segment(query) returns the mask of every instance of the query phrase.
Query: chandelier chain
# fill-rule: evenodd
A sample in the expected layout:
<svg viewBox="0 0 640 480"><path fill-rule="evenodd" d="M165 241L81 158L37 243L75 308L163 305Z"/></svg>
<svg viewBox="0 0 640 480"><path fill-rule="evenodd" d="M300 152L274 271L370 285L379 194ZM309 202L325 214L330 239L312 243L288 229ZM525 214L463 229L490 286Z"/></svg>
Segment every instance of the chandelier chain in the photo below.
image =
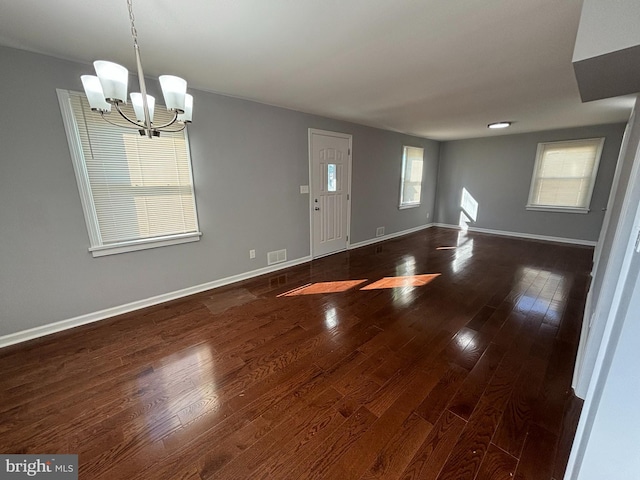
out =
<svg viewBox="0 0 640 480"><path fill-rule="evenodd" d="M137 31L135 25L135 19L133 11L132 0L127 0L128 9L130 22L131 26L131 33L133 38L134 44L134 45L138 46L137 35Z"/></svg>

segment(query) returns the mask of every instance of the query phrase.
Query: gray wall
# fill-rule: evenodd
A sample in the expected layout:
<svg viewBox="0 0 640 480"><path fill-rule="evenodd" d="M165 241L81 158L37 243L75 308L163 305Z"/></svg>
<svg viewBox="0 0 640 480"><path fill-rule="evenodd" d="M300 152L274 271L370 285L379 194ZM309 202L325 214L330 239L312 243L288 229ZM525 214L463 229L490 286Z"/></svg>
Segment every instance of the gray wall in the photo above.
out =
<svg viewBox="0 0 640 480"><path fill-rule="evenodd" d="M199 220L203 237L199 242L96 258L87 251L89 241L55 88L82 90L79 75L91 72L92 67L0 46L0 102L4 110L0 131L0 336L220 279L266 266L266 252L286 247L290 261L309 255L309 198L299 193L299 185L308 185L308 127L353 134L352 243L374 238L376 226L385 226L387 234L427 224L434 209L439 143L432 141L204 92L192 92L195 99L194 122L189 129ZM398 211L402 144L424 146L426 159L422 207ZM256 248L257 258L249 261L248 249Z"/></svg>
<svg viewBox="0 0 640 480"><path fill-rule="evenodd" d="M475 227L520 233L593 241L598 239L613 177L625 124L616 124L570 129L445 142L441 147L436 212L436 222L457 225L460 217L461 189L466 188L479 204L477 220L469 225ZM579 214L533 211L526 210L530 186L538 143L592 137L606 137L589 213Z"/></svg>

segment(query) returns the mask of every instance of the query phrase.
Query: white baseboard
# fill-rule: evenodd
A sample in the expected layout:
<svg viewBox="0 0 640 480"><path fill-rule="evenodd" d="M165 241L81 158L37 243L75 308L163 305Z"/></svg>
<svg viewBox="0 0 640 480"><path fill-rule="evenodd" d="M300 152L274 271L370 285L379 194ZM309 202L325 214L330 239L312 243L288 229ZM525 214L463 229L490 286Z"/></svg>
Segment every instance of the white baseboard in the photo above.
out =
<svg viewBox="0 0 640 480"><path fill-rule="evenodd" d="M237 282L291 267L311 261L311 255L301 258L258 269L172 292L137 301L64 320L2 336L0 336L0 348L23 342L76 327L155 305Z"/></svg>
<svg viewBox="0 0 640 480"><path fill-rule="evenodd" d="M595 247L597 242L585 240L551 236L514 232L490 229L475 227L468 227L468 231L473 232L490 234L494 235L511 237L544 241ZM438 223L433 226L460 230L462 228L458 225L444 224Z"/></svg>
<svg viewBox="0 0 640 480"><path fill-rule="evenodd" d="M358 248L374 244L380 242L399 237L420 231L435 226L431 223L398 232L388 234L363 241L351 244L348 248L349 250Z"/></svg>
<svg viewBox="0 0 640 480"><path fill-rule="evenodd" d="M436 227L445 228L456 229L460 229L460 227L456 225L440 223L433 223L433 226Z"/></svg>

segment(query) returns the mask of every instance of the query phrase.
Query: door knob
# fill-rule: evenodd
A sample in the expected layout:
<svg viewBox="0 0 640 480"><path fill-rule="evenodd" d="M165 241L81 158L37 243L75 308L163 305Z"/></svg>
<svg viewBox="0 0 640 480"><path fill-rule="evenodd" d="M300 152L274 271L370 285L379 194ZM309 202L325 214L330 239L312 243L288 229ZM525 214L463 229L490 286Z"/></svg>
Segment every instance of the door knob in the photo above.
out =
<svg viewBox="0 0 640 480"><path fill-rule="evenodd" d="M321 209L319 207L315 207L314 210L318 211Z"/></svg>

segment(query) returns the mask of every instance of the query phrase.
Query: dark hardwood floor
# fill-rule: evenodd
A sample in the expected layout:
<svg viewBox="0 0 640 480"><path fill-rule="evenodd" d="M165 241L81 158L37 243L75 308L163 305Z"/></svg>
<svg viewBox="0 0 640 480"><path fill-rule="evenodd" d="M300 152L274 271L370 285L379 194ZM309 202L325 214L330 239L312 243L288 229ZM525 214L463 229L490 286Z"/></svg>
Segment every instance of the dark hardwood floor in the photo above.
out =
<svg viewBox="0 0 640 480"><path fill-rule="evenodd" d="M570 388L592 255L591 248L519 240L433 228L405 237L327 257L297 267L0 350L0 453L78 453L81 479L344 479L561 480L581 407Z"/></svg>

